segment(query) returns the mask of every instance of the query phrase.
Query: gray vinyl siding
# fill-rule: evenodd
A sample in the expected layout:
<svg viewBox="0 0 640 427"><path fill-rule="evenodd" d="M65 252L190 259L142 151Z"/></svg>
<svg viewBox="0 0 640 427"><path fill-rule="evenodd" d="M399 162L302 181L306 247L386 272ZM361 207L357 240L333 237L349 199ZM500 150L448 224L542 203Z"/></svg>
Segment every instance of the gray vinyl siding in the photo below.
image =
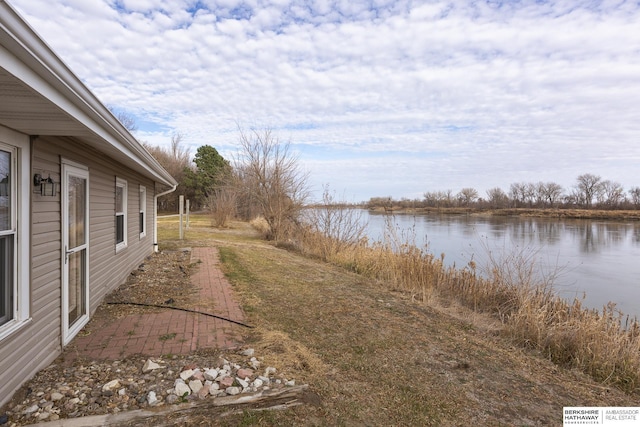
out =
<svg viewBox="0 0 640 427"><path fill-rule="evenodd" d="M37 137L32 144L31 178L36 172L60 182L61 157L88 167L89 173L89 273L90 315L94 314L99 304L107 294L125 282L131 271L141 264L153 250L152 226L154 182L95 151L77 140L63 137ZM31 243L30 247L31 269L30 308L31 322L0 342L0 405L6 402L22 383L53 361L62 352L61 337L62 294L61 269L61 207L60 192L54 197L46 197L33 192L31 196ZM128 184L127 227L127 248L115 253L115 177L126 179ZM140 184L146 187L147 225L147 236L140 240L138 223Z"/></svg>

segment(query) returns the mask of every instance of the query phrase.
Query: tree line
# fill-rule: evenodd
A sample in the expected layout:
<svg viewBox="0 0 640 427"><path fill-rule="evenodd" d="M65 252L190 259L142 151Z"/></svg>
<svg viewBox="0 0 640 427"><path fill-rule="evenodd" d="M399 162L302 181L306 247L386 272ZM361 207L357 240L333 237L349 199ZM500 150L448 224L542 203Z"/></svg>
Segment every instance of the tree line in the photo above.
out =
<svg viewBox="0 0 640 427"><path fill-rule="evenodd" d="M481 197L480 193L472 187L466 187L455 193L451 190L425 192L422 199L411 200L406 198L394 200L390 197L373 197L366 203L369 208L379 207L389 208L396 206L403 208L418 208L422 207L439 208L451 208L455 207L496 209L515 208L571 208L615 210L622 209L640 209L640 186L632 187L626 191L620 183L605 179L595 174L587 173L578 176L574 185L567 189L554 182L521 182L511 184L507 192L498 187L487 190L485 197Z"/></svg>

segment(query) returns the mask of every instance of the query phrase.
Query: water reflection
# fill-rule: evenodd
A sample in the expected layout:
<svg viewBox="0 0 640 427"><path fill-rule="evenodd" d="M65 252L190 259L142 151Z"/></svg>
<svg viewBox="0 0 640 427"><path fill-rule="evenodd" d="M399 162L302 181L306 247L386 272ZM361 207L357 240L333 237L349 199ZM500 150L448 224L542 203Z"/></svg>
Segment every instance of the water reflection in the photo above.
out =
<svg viewBox="0 0 640 427"><path fill-rule="evenodd" d="M455 215L409 215L397 214L390 218L393 225L407 234L413 234L416 245L426 245L430 251L438 256L444 252L446 265L465 266L471 259L482 262L489 250L492 254L526 250L536 253L538 262L544 269L560 271L556 284L557 291L567 298L580 297L585 291L587 296L585 302L589 306L600 309L607 301L614 301L624 313L640 316L640 262L640 224L636 222L485 216ZM379 240L385 227L385 215L370 213L368 217L370 239Z"/></svg>

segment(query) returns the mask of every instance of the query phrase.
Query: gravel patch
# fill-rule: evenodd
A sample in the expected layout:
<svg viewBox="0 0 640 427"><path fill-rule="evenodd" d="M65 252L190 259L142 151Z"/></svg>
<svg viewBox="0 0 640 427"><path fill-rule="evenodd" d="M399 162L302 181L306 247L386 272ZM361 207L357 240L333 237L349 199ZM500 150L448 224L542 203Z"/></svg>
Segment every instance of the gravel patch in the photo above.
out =
<svg viewBox="0 0 640 427"><path fill-rule="evenodd" d="M276 368L269 366L263 367L261 359L255 356L252 348L238 352L227 354L211 352L198 352L191 355L147 358L142 356L112 361L90 361L76 358L72 366L66 366L61 358L37 374L15 394L13 398L0 412L0 425L21 426L39 422L96 415L115 414L121 412L182 403L295 386L295 380L279 376Z"/></svg>

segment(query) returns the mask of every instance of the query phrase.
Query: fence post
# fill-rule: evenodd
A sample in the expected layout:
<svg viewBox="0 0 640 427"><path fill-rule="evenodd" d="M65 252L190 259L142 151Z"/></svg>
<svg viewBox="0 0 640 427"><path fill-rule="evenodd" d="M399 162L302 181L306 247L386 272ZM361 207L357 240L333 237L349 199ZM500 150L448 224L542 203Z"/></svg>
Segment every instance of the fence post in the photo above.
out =
<svg viewBox="0 0 640 427"><path fill-rule="evenodd" d="M184 201L184 196L180 194L179 199L179 240L183 240L184 236L183 225L183 221Z"/></svg>

